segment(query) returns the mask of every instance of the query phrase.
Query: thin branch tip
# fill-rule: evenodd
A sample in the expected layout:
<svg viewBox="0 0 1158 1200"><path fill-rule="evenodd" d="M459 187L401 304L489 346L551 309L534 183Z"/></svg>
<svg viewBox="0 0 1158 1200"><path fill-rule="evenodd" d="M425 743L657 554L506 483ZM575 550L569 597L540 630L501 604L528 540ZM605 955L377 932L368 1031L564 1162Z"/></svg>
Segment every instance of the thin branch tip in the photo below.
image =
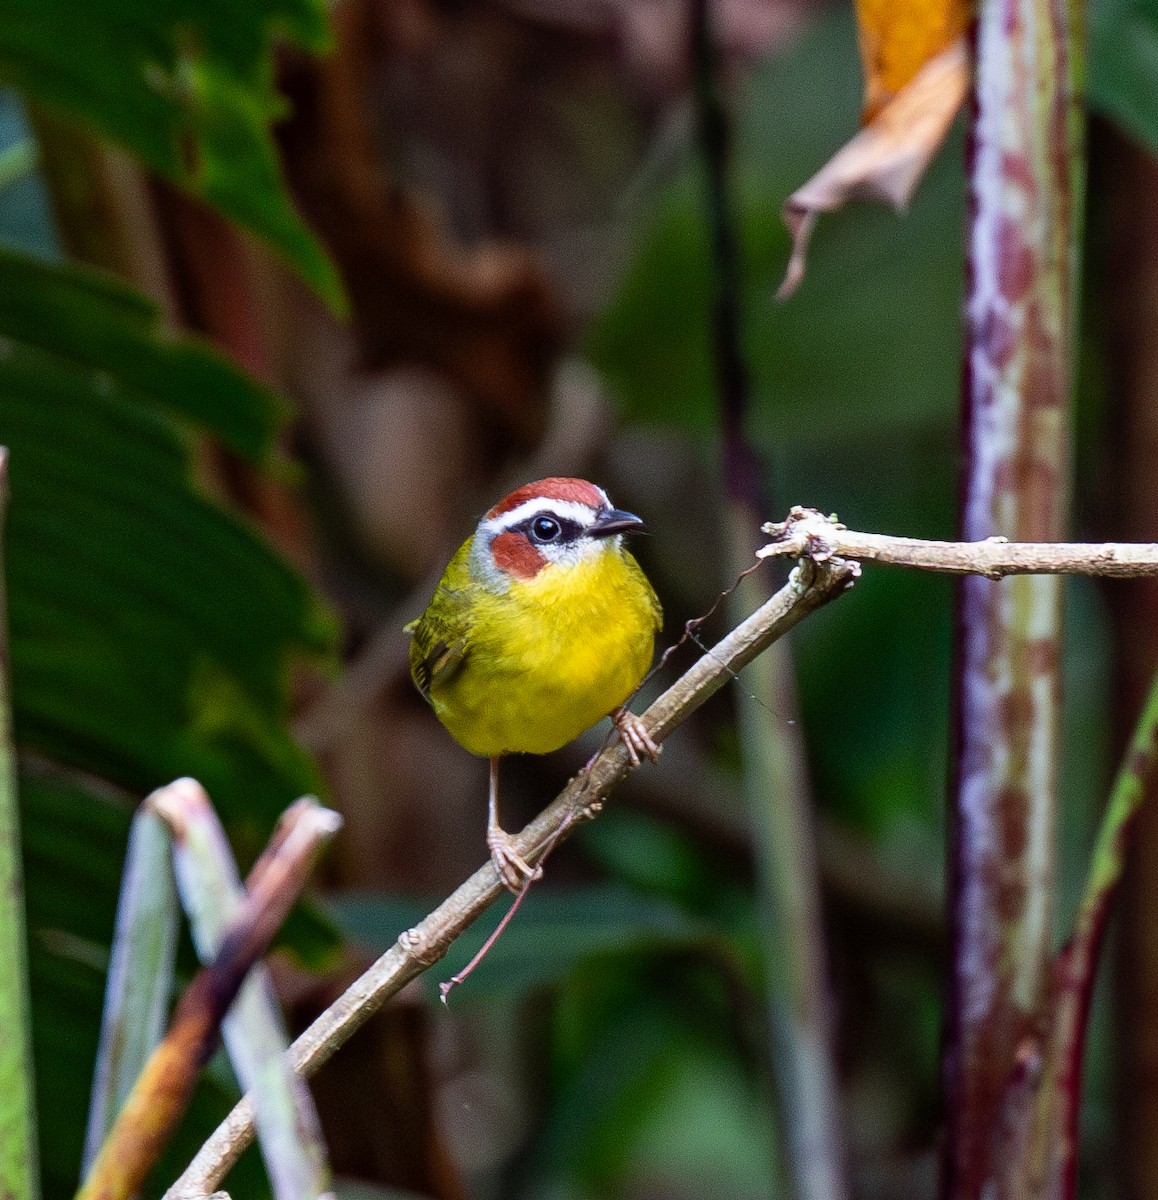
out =
<svg viewBox="0 0 1158 1200"><path fill-rule="evenodd" d="M978 575L994 580L1021 574L1078 574L1118 578L1158 576L1158 543L1135 543L1014 542L1003 536L991 536L978 541L952 542L851 531L833 515L825 516L817 510L796 505L782 522L767 522L761 529L772 539L756 553L758 558L791 557L815 563L835 557L857 563L872 561L895 566L959 575Z"/></svg>

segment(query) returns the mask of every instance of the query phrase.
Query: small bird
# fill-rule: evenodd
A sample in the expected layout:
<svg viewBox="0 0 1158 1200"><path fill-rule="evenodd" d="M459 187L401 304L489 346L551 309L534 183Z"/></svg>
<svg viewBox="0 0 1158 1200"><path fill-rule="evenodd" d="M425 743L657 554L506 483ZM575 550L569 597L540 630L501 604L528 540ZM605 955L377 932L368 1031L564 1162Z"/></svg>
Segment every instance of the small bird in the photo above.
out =
<svg viewBox="0 0 1158 1200"><path fill-rule="evenodd" d="M657 595L633 556L623 545L623 535L642 530L641 518L613 507L602 488L579 478L548 478L519 487L490 509L450 562L424 614L409 626L411 679L456 741L470 752L490 759L488 845L494 865L505 886L517 892L538 874L517 852L498 820L498 776L500 756L512 753L545 754L560 748L606 715L613 719L634 766L643 754L654 760L659 750L639 718L623 707L650 667L662 614Z"/></svg>

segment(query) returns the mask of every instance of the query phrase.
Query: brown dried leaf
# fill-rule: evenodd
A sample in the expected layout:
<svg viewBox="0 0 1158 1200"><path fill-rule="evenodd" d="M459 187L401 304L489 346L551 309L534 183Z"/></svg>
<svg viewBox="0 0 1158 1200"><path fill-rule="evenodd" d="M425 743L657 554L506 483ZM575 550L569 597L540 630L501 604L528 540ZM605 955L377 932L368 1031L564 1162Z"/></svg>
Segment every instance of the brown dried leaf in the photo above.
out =
<svg viewBox="0 0 1158 1200"><path fill-rule="evenodd" d="M925 64L911 82L880 110L877 116L784 203L783 216L793 238L793 251L777 297L785 299L796 290L806 270L807 247L819 213L834 211L853 199L878 199L904 210L967 94L971 75L970 53L963 37Z"/></svg>

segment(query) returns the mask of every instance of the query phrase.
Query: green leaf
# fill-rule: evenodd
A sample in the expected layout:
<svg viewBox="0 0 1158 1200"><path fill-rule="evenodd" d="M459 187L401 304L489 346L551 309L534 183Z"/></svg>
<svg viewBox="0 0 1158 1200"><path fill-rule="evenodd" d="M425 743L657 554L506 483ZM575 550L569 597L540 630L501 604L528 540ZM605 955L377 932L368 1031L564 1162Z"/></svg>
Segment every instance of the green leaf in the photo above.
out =
<svg viewBox="0 0 1158 1200"><path fill-rule="evenodd" d="M599 955L645 956L680 949L718 947L722 938L711 927L690 917L668 903L613 886L594 886L574 889L533 891L470 980L451 995L450 1002L498 998L505 1001L539 987L562 981L582 963ZM328 901L344 934L376 951L384 951L406 929L418 923L436 903L388 895L363 895L351 893ZM461 970L495 928L501 915L493 908L455 944L439 971L426 973L422 980L429 996L437 997L437 982Z"/></svg>
<svg viewBox="0 0 1158 1200"><path fill-rule="evenodd" d="M1158 4L1153 0L1096 0L1090 6L1089 29L1089 105L1115 122L1153 150L1158 150Z"/></svg>
<svg viewBox="0 0 1158 1200"><path fill-rule="evenodd" d="M271 46L279 36L314 52L327 48L329 39L323 0L244 0L228 5L208 5L192 0L95 0L79 5L67 0L8 0L0 27L0 79L33 98L63 108L132 151L160 175L199 196L268 242L339 312L345 307L343 292L334 267L293 207L283 184L270 126L284 113L285 103L274 87Z"/></svg>
<svg viewBox="0 0 1158 1200"><path fill-rule="evenodd" d="M0 360L0 442L11 447L13 508L9 552L13 669L18 742L128 787L147 791L185 773L199 778L228 814L250 813L264 830L290 799L317 788L310 760L289 740L282 722L289 654L324 651L331 642L331 624L301 580L250 528L196 492L189 443L167 413L225 432L234 445L258 453L270 444L276 408L267 393L194 344L159 338L152 329L152 314L134 295L87 272L64 271L0 255ZM14 296L27 295L33 315L18 310Z"/></svg>
<svg viewBox="0 0 1158 1200"><path fill-rule="evenodd" d="M104 978L113 929L121 864L132 813L131 806L102 790L92 789L53 773L23 771L20 781L28 921L35 1077L40 1112L46 1117L40 1131L42 1179L45 1197L72 1197L77 1185L101 1015Z"/></svg>
<svg viewBox="0 0 1158 1200"><path fill-rule="evenodd" d="M199 778L211 793L242 857L263 846L274 820L292 799L319 789L318 771L287 730L288 679L294 659L329 653L334 623L302 579L253 528L202 493L195 484L194 438L210 432L255 461L268 461L282 404L199 344L162 334L151 306L134 293L93 272L46 266L0 250L0 441L11 454L11 506L6 549L15 737L20 752L87 773L140 795L185 774ZM42 1120L42 1166L46 1196L75 1192L120 873L132 808L54 774L23 780L25 874L29 914L34 1050ZM300 921L306 953L317 959L326 930L317 920Z"/></svg>
<svg viewBox="0 0 1158 1200"><path fill-rule="evenodd" d="M257 462L269 460L276 431L289 412L284 399L244 375L206 344L164 333L156 307L139 293L105 274L47 264L0 248L0 333L5 339L50 354L59 364L89 374L92 382L110 392L115 390L145 404L209 429L239 454Z"/></svg>

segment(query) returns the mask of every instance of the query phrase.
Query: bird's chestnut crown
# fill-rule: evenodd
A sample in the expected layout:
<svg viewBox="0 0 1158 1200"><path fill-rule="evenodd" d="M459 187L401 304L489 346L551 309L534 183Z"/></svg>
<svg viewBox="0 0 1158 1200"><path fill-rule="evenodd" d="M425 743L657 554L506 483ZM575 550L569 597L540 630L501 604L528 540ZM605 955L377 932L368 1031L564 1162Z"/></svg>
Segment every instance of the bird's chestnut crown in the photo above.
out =
<svg viewBox="0 0 1158 1200"><path fill-rule="evenodd" d="M643 523L636 515L614 508L603 489L582 479L550 478L526 485L509 494L486 514L479 525L472 544L471 561L475 574L494 586L505 589L513 579L532 579L547 565L572 566L590 556L618 548L620 535L642 529Z"/></svg>

